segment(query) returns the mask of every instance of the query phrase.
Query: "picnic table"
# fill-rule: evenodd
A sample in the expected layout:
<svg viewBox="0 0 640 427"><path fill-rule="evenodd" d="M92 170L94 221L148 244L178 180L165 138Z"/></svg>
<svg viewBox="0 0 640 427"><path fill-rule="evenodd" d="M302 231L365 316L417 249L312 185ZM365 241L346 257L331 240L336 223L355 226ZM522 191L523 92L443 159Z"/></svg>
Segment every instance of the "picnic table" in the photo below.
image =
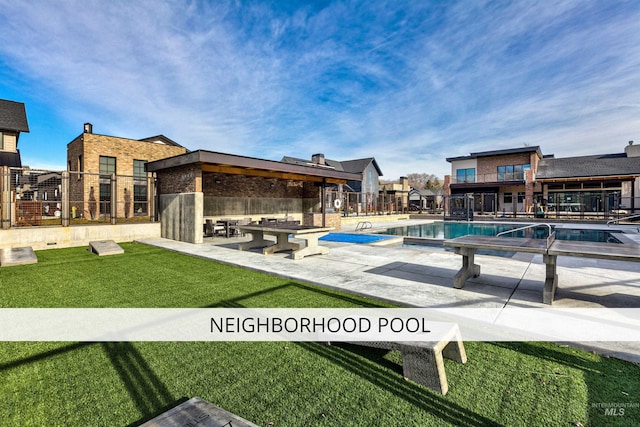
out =
<svg viewBox="0 0 640 427"><path fill-rule="evenodd" d="M266 255L281 251L292 250L290 258L297 260L309 255L326 254L329 252L329 247L318 245L318 239L328 234L334 227L320 227L289 224L268 223L261 225L242 225L237 228L244 233L250 233L253 240L239 245L239 250L247 250L255 248L262 248L262 253ZM296 238L302 239L307 243L303 246L299 243L289 240L289 236ZM276 242L264 238L265 235L272 235L276 236Z"/></svg>
<svg viewBox="0 0 640 427"><path fill-rule="evenodd" d="M545 265L545 281L543 287L543 303L552 304L558 284L557 265L557 256L581 257L622 261L640 262L640 245L597 242L577 242L556 240L553 235L546 239L468 235L444 241L444 246L454 248L455 253L462 256L462 268L454 275L453 286L459 289L463 288L468 278L480 276L480 266L475 263L474 254L479 249L513 252L525 252L537 254L541 254Z"/></svg>

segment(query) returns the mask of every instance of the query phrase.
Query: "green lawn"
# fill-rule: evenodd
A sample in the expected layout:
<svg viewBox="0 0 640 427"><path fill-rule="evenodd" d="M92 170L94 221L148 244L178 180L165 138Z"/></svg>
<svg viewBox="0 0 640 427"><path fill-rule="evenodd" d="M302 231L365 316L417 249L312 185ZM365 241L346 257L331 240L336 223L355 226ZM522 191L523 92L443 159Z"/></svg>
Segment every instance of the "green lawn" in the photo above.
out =
<svg viewBox="0 0 640 427"><path fill-rule="evenodd" d="M469 361L466 365L445 361L450 390L445 397L403 378L399 353L347 345L326 346L314 343L209 343L205 342L67 343L0 342L0 426L117 426L136 425L196 395L262 426L414 426L447 425L569 426L578 422L585 426L640 425L640 408L626 408L624 415L607 415L598 404L636 404L640 402L640 366L551 343L465 343ZM126 254L106 257L93 256L84 248L38 251L38 264L0 269L0 307L358 307L389 306L379 302L137 244L123 244Z"/></svg>

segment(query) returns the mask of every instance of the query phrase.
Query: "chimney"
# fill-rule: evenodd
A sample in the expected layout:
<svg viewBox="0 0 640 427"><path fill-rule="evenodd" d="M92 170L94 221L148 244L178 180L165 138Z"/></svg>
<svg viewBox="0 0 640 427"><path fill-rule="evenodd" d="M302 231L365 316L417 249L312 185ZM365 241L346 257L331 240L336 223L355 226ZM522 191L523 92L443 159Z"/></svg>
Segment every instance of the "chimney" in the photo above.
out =
<svg viewBox="0 0 640 427"><path fill-rule="evenodd" d="M625 152L628 158L629 157L640 157L640 145L634 145L634 141L629 141L628 145L625 148Z"/></svg>
<svg viewBox="0 0 640 427"><path fill-rule="evenodd" d="M90 123L85 123L84 126L84 133L92 134L92 124Z"/></svg>
<svg viewBox="0 0 640 427"><path fill-rule="evenodd" d="M409 190L409 181L408 177L404 176L401 176L400 179L400 183L402 187L402 190L407 191Z"/></svg>
<svg viewBox="0 0 640 427"><path fill-rule="evenodd" d="M320 153L312 155L312 163L314 163L320 165L325 165L325 159L324 154Z"/></svg>

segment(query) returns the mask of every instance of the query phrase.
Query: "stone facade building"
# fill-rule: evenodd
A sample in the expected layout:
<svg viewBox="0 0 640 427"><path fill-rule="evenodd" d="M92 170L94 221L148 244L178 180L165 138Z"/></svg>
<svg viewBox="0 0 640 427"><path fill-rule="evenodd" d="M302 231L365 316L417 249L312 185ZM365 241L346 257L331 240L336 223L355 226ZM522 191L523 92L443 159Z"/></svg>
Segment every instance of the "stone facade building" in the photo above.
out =
<svg viewBox="0 0 640 427"><path fill-rule="evenodd" d="M551 215L609 216L613 214L635 214L640 212L640 148L631 141L622 153L558 158L553 155L543 155L538 146L472 153L468 156L446 158L451 164L451 175L445 176L445 196L470 195L473 201L472 211L484 213L500 213L512 215L544 212Z"/></svg>
<svg viewBox="0 0 640 427"><path fill-rule="evenodd" d="M69 184L72 217L82 217L93 219L105 216L129 217L134 216L151 216L153 204L153 183L145 168L147 163L153 161L185 153L187 149L162 135L138 140L95 134L91 123L85 123L83 132L67 145L67 169L70 175ZM112 200L116 202L112 209Z"/></svg>

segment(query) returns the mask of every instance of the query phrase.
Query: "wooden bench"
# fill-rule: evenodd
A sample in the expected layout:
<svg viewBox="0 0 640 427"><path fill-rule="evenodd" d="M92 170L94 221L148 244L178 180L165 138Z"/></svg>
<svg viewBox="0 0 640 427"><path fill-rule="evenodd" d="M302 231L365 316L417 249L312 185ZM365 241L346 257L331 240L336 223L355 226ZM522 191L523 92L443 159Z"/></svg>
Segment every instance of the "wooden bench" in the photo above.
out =
<svg viewBox="0 0 640 427"><path fill-rule="evenodd" d="M480 266L474 263L474 255L476 250L481 249L500 251L528 252L542 255L546 269L545 280L543 288L543 303L552 305L558 282L557 269L557 256L583 257L612 260L640 262L640 245L592 242L583 242L555 240L553 233L549 239L542 239L468 235L444 241L444 246L453 247L456 254L463 255L463 266L454 277L453 287L458 288L463 288L467 278L480 276Z"/></svg>
<svg viewBox="0 0 640 427"><path fill-rule="evenodd" d="M402 357L403 375L406 378L440 393L444 395L448 392L448 382L446 376L443 357L462 363L467 363L467 358L460 332L457 324L452 324L450 328L442 335L440 340L425 342L421 341L411 342L365 341L351 342L350 344L359 345L368 347L399 351Z"/></svg>

